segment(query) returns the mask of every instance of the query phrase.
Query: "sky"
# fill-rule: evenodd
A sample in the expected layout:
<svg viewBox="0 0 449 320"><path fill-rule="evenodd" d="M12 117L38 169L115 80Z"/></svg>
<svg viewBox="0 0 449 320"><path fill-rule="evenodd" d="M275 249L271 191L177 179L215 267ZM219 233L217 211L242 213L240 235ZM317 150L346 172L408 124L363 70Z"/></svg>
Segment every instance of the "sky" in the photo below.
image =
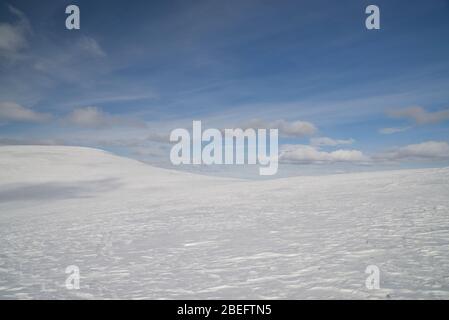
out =
<svg viewBox="0 0 449 320"><path fill-rule="evenodd" d="M449 166L449 0L421 1L316 1L218 1L214 0L180 1L1 1L0 5L0 144L34 144L77 145L100 148L160 166L170 167L168 134L175 128L191 128L193 120L201 120L205 128L265 127L279 129L282 171L280 175L419 167ZM79 30L67 30L65 7L75 3L80 8L81 26ZM375 3L380 9L380 30L367 30L365 7ZM202 167L180 169L229 175L229 168L206 168Z"/></svg>

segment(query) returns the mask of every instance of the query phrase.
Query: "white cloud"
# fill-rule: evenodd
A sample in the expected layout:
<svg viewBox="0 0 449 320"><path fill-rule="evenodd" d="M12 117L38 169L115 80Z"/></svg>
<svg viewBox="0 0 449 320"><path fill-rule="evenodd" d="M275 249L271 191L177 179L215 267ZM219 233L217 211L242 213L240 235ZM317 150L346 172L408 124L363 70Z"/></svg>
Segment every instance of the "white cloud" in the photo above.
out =
<svg viewBox="0 0 449 320"><path fill-rule="evenodd" d="M354 139L340 140L342 139L337 140L327 137L319 137L310 139L311 146L332 146L345 145L352 144L356 141Z"/></svg>
<svg viewBox="0 0 449 320"><path fill-rule="evenodd" d="M371 156L364 155L360 150L350 150L340 149L332 152L328 152L321 150L317 146L303 145L282 145L279 159L284 162L306 164L326 164L338 162L355 163L363 164L388 162L395 161L416 161L425 160L430 161L445 160L449 160L449 143L442 141L428 141L423 143L413 144L397 148Z"/></svg>
<svg viewBox="0 0 449 320"><path fill-rule="evenodd" d="M24 46L25 42L25 38L19 28L9 24L0 24L0 50L8 52L15 52Z"/></svg>
<svg viewBox="0 0 449 320"><path fill-rule="evenodd" d="M449 159L449 145L447 142L435 141L429 141L421 143L409 145L392 150L376 156L377 160L444 160Z"/></svg>
<svg viewBox="0 0 449 320"><path fill-rule="evenodd" d="M0 145L63 145L66 143L62 140L58 139L46 139L24 138L16 138L0 137Z"/></svg>
<svg viewBox="0 0 449 320"><path fill-rule="evenodd" d="M247 128L252 128L256 129L260 128L273 129L278 129L280 135L290 137L301 137L313 135L317 130L314 124L304 121L297 121L289 122L282 119L269 122L263 120L257 119L253 119L247 123L242 127Z"/></svg>
<svg viewBox="0 0 449 320"><path fill-rule="evenodd" d="M169 133L152 132L147 136L146 140L154 142L165 143L170 143L169 134Z"/></svg>
<svg viewBox="0 0 449 320"><path fill-rule="evenodd" d="M146 124L143 122L138 120L116 115L112 115L98 108L93 106L88 106L90 107L78 108L72 111L65 119L69 123L82 127L91 128L102 128L118 126L139 127L146 127Z"/></svg>
<svg viewBox="0 0 449 320"><path fill-rule="evenodd" d="M379 133L384 134L392 134L406 131L410 129L410 127L390 127L388 128L383 128L379 129Z"/></svg>
<svg viewBox="0 0 449 320"><path fill-rule="evenodd" d="M283 120L279 120L275 122L271 125L275 128L278 127L280 132L285 135L290 136L298 137L310 135L314 134L317 130L315 126L312 123L303 121L299 121L289 122Z"/></svg>
<svg viewBox="0 0 449 320"><path fill-rule="evenodd" d="M282 145L281 150L280 159L285 162L304 163L322 163L345 162L365 162L369 160L361 151L355 150L347 150L341 149L331 152L322 151L317 148L313 146L305 145Z"/></svg>
<svg viewBox="0 0 449 320"><path fill-rule="evenodd" d="M86 68L86 63L94 59L106 57L106 54L96 40L87 36L80 36L74 43L68 42L55 47L44 54L40 54L33 56L33 68L38 71L55 78L72 81L79 81L81 75L92 71L91 67ZM79 68L72 68L74 64ZM112 95L117 94L116 90Z"/></svg>
<svg viewBox="0 0 449 320"><path fill-rule="evenodd" d="M437 123L449 120L449 109L446 109L434 112L429 112L421 107L417 106L415 107L410 107L398 110L392 110L388 111L388 115L395 118L403 118L411 120L420 125Z"/></svg>
<svg viewBox="0 0 449 320"><path fill-rule="evenodd" d="M40 113L24 107L16 103L10 102L0 102L0 121L11 122L43 122L50 119L51 115L44 113Z"/></svg>
<svg viewBox="0 0 449 320"><path fill-rule="evenodd" d="M79 39L78 44L80 50L87 53L92 55L101 57L106 56L105 52L103 50L96 40L90 37L84 36Z"/></svg>
<svg viewBox="0 0 449 320"><path fill-rule="evenodd" d="M28 21L23 13L17 9L11 6L8 6L9 11L18 18L18 21L14 23L0 23L0 56L11 58L15 58L18 52L22 49L27 46L27 35L30 31L30 29Z"/></svg>

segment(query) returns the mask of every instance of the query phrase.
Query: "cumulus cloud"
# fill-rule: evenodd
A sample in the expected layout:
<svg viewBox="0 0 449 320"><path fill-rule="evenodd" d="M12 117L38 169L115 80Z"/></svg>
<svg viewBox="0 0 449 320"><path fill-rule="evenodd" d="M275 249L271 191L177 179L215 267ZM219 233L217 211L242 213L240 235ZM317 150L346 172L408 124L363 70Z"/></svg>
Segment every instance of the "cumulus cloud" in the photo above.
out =
<svg viewBox="0 0 449 320"><path fill-rule="evenodd" d="M439 110L441 111L431 112L427 111L421 107L417 106L415 107L410 107L398 110L392 110L388 111L388 115L395 118L403 118L411 120L418 124L422 125L427 124L432 124L442 122L449 120L449 109Z"/></svg>
<svg viewBox="0 0 449 320"><path fill-rule="evenodd" d="M11 6L8 6L9 11L19 19L14 23L0 23L0 56L11 58L15 58L17 53L27 45L27 36L30 32L30 27L27 19L23 13L19 10Z"/></svg>
<svg viewBox="0 0 449 320"><path fill-rule="evenodd" d="M369 156L358 150L349 150L341 149L331 152L321 150L318 146L306 145L283 145L280 150L280 160L284 162L303 164L326 164L338 162L355 163L361 164L386 163L393 161L417 161L424 160L428 161L449 160L449 143L442 141L429 141L421 143L408 145L400 147L381 153L376 154Z"/></svg>
<svg viewBox="0 0 449 320"><path fill-rule="evenodd" d="M316 133L317 129L314 124L304 121L295 121L289 122L283 119L272 121L270 122L258 119L253 119L244 125L243 127L248 128L252 128L257 129L261 128L272 129L278 129L280 135L288 137L301 137L308 136L312 135Z"/></svg>
<svg viewBox="0 0 449 320"><path fill-rule="evenodd" d="M65 121L71 124L82 127L91 128L105 128L118 126L135 127L146 127L145 123L136 119L116 115L112 115L108 113L103 111L99 108L92 106L88 106L90 107L78 108L72 111L65 119Z"/></svg>
<svg viewBox="0 0 449 320"><path fill-rule="evenodd" d="M347 145L352 144L356 141L353 139L342 140L340 139L336 140L328 137L319 137L310 139L311 146L319 146L317 147L324 146L330 146Z"/></svg>
<svg viewBox="0 0 449 320"><path fill-rule="evenodd" d="M410 127L390 127L388 128L383 128L379 129L379 133L384 134L392 134L406 131L410 129Z"/></svg>
<svg viewBox="0 0 449 320"><path fill-rule="evenodd" d="M445 160L449 159L449 143L442 141L429 141L421 143L408 145L406 146L397 148L376 156L376 160Z"/></svg>
<svg viewBox="0 0 449 320"><path fill-rule="evenodd" d="M0 121L9 122L43 122L50 119L51 115L44 113L40 113L28 108L22 106L16 103L10 102L0 102Z"/></svg>
<svg viewBox="0 0 449 320"><path fill-rule="evenodd" d="M355 150L348 150L340 149L335 151L329 152L323 151L314 146L304 145L282 145L280 155L280 160L286 162L300 163L307 164L314 163L321 164L325 163L344 162L364 162L370 160L361 151Z"/></svg>

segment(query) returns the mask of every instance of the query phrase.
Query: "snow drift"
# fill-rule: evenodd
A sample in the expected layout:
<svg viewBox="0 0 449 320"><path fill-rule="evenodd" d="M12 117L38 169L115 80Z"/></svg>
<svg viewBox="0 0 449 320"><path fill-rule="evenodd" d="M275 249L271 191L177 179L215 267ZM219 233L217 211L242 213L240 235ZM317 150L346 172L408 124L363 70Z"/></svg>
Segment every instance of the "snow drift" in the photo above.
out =
<svg viewBox="0 0 449 320"><path fill-rule="evenodd" d="M0 152L0 298L130 298L134 299L159 298L193 299L200 298L260 299L369 298L449 298L449 169L428 169L292 178L264 181L247 181L208 177L161 169L95 149L77 147L41 146L3 146ZM380 290L370 290L365 287L365 268L374 264L380 269ZM67 290L65 268L70 265L79 266L81 278L79 290Z"/></svg>

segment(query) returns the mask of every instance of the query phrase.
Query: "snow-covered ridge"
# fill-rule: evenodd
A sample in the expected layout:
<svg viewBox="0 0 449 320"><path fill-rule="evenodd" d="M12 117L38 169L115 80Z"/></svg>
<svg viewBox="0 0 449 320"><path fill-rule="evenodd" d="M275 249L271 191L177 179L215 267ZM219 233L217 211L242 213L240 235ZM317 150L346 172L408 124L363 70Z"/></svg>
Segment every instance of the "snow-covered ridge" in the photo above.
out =
<svg viewBox="0 0 449 320"><path fill-rule="evenodd" d="M66 146L0 146L0 164L3 170L0 173L0 178L3 183L5 179L10 181L55 179L74 179L95 178L105 176L118 175L122 178L136 176L146 175L154 177L156 176L165 178L175 176L181 178L192 178L192 174L177 171L153 167L132 159L121 157L100 149L84 147Z"/></svg>
<svg viewBox="0 0 449 320"><path fill-rule="evenodd" d="M77 147L39 146L1 146L0 155L0 298L292 298L449 298L449 245L449 170L445 168L345 174L317 177L301 177L262 181L245 181L207 177L152 167L134 160L116 156L100 150ZM65 267L77 264L81 273L81 290L66 290L65 285ZM365 286L367 265L377 265L381 273L381 289L369 291Z"/></svg>

